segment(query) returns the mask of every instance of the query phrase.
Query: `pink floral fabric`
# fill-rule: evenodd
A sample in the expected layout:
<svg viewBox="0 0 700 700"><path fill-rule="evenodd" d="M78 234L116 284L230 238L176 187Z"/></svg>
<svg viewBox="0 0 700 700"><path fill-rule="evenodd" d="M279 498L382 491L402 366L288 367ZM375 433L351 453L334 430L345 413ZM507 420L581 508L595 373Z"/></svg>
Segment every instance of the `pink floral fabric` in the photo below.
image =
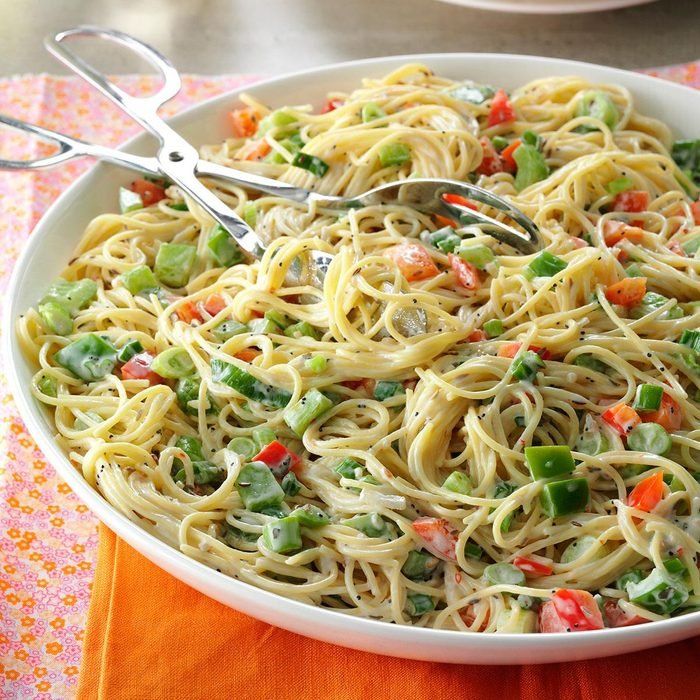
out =
<svg viewBox="0 0 700 700"><path fill-rule="evenodd" d="M97 542L96 519L56 475L29 435L8 392L7 381L0 366L0 698L69 698L75 695L85 620L88 608ZM16 77L0 80L0 112L93 142L117 146L141 128L78 78L41 75ZM32 174L0 172L0 297L5 295L12 267L29 233L48 206L76 177L90 167L90 162L84 159L50 171ZM255 80L255 76L232 75L215 77L183 76L183 91L162 110L167 117L187 106ZM28 159L44 152L42 145L10 130L1 130L0 135L0 158ZM700 61L690 64L651 70L651 74L700 88ZM127 91L144 94L154 91L155 81L150 76L126 76L117 80ZM0 332L12 332L12 328L1 328Z"/></svg>

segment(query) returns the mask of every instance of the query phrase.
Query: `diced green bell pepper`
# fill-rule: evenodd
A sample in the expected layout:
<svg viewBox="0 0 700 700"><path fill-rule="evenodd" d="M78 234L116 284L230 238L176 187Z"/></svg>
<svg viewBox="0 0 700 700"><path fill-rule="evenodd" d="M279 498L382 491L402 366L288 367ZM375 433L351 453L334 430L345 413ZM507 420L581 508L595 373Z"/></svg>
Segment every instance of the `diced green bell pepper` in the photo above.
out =
<svg viewBox="0 0 700 700"><path fill-rule="evenodd" d="M369 537L376 538L382 537L391 538L395 533L393 526L389 525L377 512L358 515L342 521L342 524L352 527Z"/></svg>
<svg viewBox="0 0 700 700"><path fill-rule="evenodd" d="M575 478L559 481L546 483L541 494L541 502L542 508L546 515L553 518L584 511L589 502L589 488L588 481L584 478Z"/></svg>
<svg viewBox="0 0 700 700"><path fill-rule="evenodd" d="M322 177L329 170L329 165L320 158L300 151L294 155L292 162L293 166L307 170L318 177Z"/></svg>
<svg viewBox="0 0 700 700"><path fill-rule="evenodd" d="M46 396L56 398L58 390L58 384L56 378L49 375L43 375L37 382L37 387L40 392Z"/></svg>
<svg viewBox="0 0 700 700"><path fill-rule="evenodd" d="M383 401L396 395L404 393L404 388L401 382L381 380L376 383L373 395L376 400Z"/></svg>
<svg viewBox="0 0 700 700"><path fill-rule="evenodd" d="M401 570L404 576L414 581L425 581L430 580L440 564L440 560L428 552L422 549L420 550L412 550L409 552Z"/></svg>
<svg viewBox="0 0 700 700"><path fill-rule="evenodd" d="M264 525L262 537L265 547L274 552L282 554L290 553L298 551L302 548L302 543L300 525L296 519L290 517L286 517L271 522Z"/></svg>
<svg viewBox="0 0 700 700"><path fill-rule="evenodd" d="M316 330L312 325L305 321L303 321L291 325L284 329L284 334L289 337L294 338L298 338L306 336L316 339L319 339Z"/></svg>
<svg viewBox="0 0 700 700"><path fill-rule="evenodd" d="M246 509L255 512L259 512L266 508L280 505L284 501L285 493L266 464L259 462L251 462L241 469L236 482L236 487Z"/></svg>
<svg viewBox="0 0 700 700"><path fill-rule="evenodd" d="M536 375L538 370L546 366L539 354L528 350L514 359L511 365L512 376L516 379L523 381L531 381Z"/></svg>
<svg viewBox="0 0 700 700"><path fill-rule="evenodd" d="M283 490L287 496L294 497L300 492L301 488L301 484L294 473L290 471L283 478L281 484Z"/></svg>
<svg viewBox="0 0 700 700"><path fill-rule="evenodd" d="M245 254L233 237L221 226L217 225L210 235L207 243L207 247L214 261L220 266L225 267L229 267L245 261Z"/></svg>
<svg viewBox="0 0 700 700"><path fill-rule="evenodd" d="M574 469L575 465L571 450L568 446L529 446L524 449L526 463L534 480L544 479L571 473Z"/></svg>
<svg viewBox="0 0 700 700"><path fill-rule="evenodd" d="M635 402L632 407L638 412L655 411L660 408L663 395L663 389L660 385L642 384L637 387Z"/></svg>
<svg viewBox="0 0 700 700"><path fill-rule="evenodd" d="M250 332L250 328L246 325L234 320L225 320L210 330L215 339L220 342L224 342L234 336L244 333Z"/></svg>
<svg viewBox="0 0 700 700"><path fill-rule="evenodd" d="M470 479L465 473L457 471L453 471L445 480L442 487L450 491L464 495L470 495L472 488L472 484Z"/></svg>
<svg viewBox="0 0 700 700"><path fill-rule="evenodd" d="M612 131L617 125L620 118L619 112L615 104L608 93L600 91L587 91L582 97L576 109L575 114L576 117L589 116L599 120L606 124ZM578 129L583 132L598 130L596 127L588 126L583 126Z"/></svg>
<svg viewBox="0 0 700 700"><path fill-rule="evenodd" d="M125 187L119 187L119 202L120 212L124 214L135 210L142 209L144 205L141 195Z"/></svg>
<svg viewBox="0 0 700 700"><path fill-rule="evenodd" d="M435 602L432 598L424 594L417 593L407 594L405 610L412 617L419 617L435 609Z"/></svg>
<svg viewBox="0 0 700 700"><path fill-rule="evenodd" d="M638 583L630 582L626 586L630 601L658 614L670 614L684 604L689 596L689 592L683 581L660 569L656 568L644 579Z"/></svg>
<svg viewBox="0 0 700 700"><path fill-rule="evenodd" d="M503 334L504 330L504 326L503 322L499 319L491 319L483 324L483 329L489 339L497 337Z"/></svg>
<svg viewBox="0 0 700 700"><path fill-rule="evenodd" d="M56 362L79 378L89 382L101 379L114 369L117 353L113 345L108 341L95 334L91 333L82 337L59 350L54 356Z"/></svg>
<svg viewBox="0 0 700 700"><path fill-rule="evenodd" d="M565 269L569 264L560 258L546 251L544 251L529 263L528 267L534 276L539 277L550 277L554 276Z"/></svg>
<svg viewBox="0 0 700 700"><path fill-rule="evenodd" d="M63 307L71 316L75 316L78 311L88 307L97 295L97 285L95 281L87 278L72 282L59 278L51 286L40 302L40 304L45 304L49 302L54 302Z"/></svg>
<svg viewBox="0 0 700 700"><path fill-rule="evenodd" d="M158 281L150 268L144 264L120 275L122 282L125 288L134 296L147 294L155 292L159 289L159 285Z"/></svg>
<svg viewBox="0 0 700 700"><path fill-rule="evenodd" d="M306 504L296 508L291 513L289 517L298 520L301 526L312 528L322 527L330 522L330 518L323 510L312 504Z"/></svg>
<svg viewBox="0 0 700 700"><path fill-rule="evenodd" d="M160 247L156 256L154 271L156 278L162 283L174 288L179 288L186 285L189 279L197 258L196 247L192 245L172 243L164 243Z"/></svg>
<svg viewBox="0 0 700 700"><path fill-rule="evenodd" d="M407 162L411 159L411 151L407 145L400 143L388 143L380 147L379 152L379 160L382 167L400 166Z"/></svg>
<svg viewBox="0 0 700 700"><path fill-rule="evenodd" d="M517 567L509 563L502 562L487 566L484 570L484 576L489 582L495 585L523 585L525 582L525 574Z"/></svg>
<svg viewBox="0 0 700 700"><path fill-rule="evenodd" d="M375 102L369 102L363 105L361 115L363 123L368 123L377 119L384 118L386 114Z"/></svg>
<svg viewBox="0 0 700 700"><path fill-rule="evenodd" d="M117 356L117 360L122 363L126 363L134 356L144 351L142 344L137 339L133 339L126 342L118 351Z"/></svg>
<svg viewBox="0 0 700 700"><path fill-rule="evenodd" d="M634 182L628 177L622 176L609 182L605 187L606 191L611 195L614 196L631 189L634 187Z"/></svg>
<svg viewBox="0 0 700 700"><path fill-rule="evenodd" d="M73 330L73 320L68 310L55 301L48 301L39 305L37 309L40 319L41 324L45 331L50 334L62 336L69 335Z"/></svg>
<svg viewBox="0 0 700 700"><path fill-rule="evenodd" d="M536 183L547 178L550 171L543 155L535 146L523 143L513 152L513 158L517 165L517 170L514 182L515 188L519 192Z"/></svg>

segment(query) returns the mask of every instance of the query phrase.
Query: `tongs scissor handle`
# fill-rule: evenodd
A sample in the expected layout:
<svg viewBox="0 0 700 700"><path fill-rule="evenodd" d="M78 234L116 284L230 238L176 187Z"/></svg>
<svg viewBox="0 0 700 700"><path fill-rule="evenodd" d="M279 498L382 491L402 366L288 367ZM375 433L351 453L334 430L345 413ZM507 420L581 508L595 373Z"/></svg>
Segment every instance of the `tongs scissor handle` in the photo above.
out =
<svg viewBox="0 0 700 700"><path fill-rule="evenodd" d="M157 176L160 172L154 158L138 156L107 147L86 142L49 129L4 115L0 113L0 123L17 130L27 132L40 137L44 140L57 145L59 149L57 152L45 157L28 160L12 160L0 159L0 170L34 170L50 168L72 159L86 156L90 156L111 162L115 164Z"/></svg>
<svg viewBox="0 0 700 700"><path fill-rule="evenodd" d="M199 160L198 151L165 122L157 113L159 107L178 93L181 86L179 74L173 65L154 48L122 32L90 26L82 26L61 32L45 40L47 49L62 62L82 77L152 134L158 138L159 146L157 161L160 171L191 197L213 218L230 233L242 248L254 257L260 257L262 248L261 240L245 221L197 179L196 173ZM63 43L67 39L87 36L118 43L146 59L160 71L164 84L158 92L149 97L135 97L125 92L67 48Z"/></svg>
<svg viewBox="0 0 700 700"><path fill-rule="evenodd" d="M46 47L55 57L128 113L144 127L153 132L152 118L160 107L177 94L181 88L181 80L178 72L168 59L154 48L123 32L86 25L63 31L45 39ZM163 85L155 94L143 97L133 96L124 91L68 48L63 42L72 37L94 37L114 42L126 47L153 65L160 73L163 79Z"/></svg>

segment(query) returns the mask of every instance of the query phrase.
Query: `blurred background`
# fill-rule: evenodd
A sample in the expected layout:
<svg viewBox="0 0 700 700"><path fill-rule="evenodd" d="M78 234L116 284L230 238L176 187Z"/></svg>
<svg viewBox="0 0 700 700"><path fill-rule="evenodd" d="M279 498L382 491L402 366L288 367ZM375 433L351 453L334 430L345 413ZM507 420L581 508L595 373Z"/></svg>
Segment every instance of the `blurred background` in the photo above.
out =
<svg viewBox="0 0 700 700"><path fill-rule="evenodd" d="M43 71L59 73L63 70L43 49L40 42L45 34L82 23L100 24L133 33L168 55L182 72L210 73L243 72L277 74L326 63L374 56L421 52L506 52L572 58L626 68L634 68L684 62L697 59L700 53L700 0L662 0L621 10L575 15L537 15L496 13L427 0L89 0L0 0L0 75ZM112 72L127 72L134 67L114 60L109 67Z"/></svg>

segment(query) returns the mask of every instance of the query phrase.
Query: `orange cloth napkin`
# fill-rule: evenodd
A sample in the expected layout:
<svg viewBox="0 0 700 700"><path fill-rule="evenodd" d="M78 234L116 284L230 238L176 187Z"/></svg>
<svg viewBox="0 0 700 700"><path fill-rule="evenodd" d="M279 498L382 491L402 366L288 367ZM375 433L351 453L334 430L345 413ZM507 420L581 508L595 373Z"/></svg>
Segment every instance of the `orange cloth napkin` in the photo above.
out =
<svg viewBox="0 0 700 700"><path fill-rule="evenodd" d="M464 666L403 660L356 651L313 640L265 624L205 597L156 567L101 524L97 566L84 646L78 700L297 700L367 700L371 698L411 700L518 700L631 700L668 698L675 700L700 697L696 666L700 653L700 637L649 651L591 661L541 666Z"/></svg>

